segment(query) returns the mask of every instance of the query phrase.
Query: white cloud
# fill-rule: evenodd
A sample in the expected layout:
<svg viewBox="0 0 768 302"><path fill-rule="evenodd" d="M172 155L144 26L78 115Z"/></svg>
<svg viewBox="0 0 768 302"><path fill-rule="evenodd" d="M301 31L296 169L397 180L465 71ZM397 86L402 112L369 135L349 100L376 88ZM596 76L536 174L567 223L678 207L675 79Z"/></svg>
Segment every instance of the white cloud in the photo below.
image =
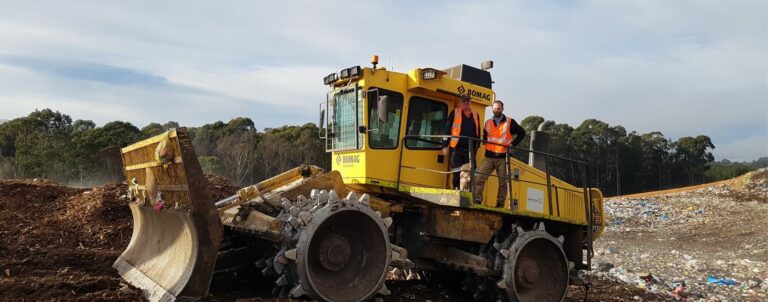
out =
<svg viewBox="0 0 768 302"><path fill-rule="evenodd" d="M768 129L768 49L768 7L765 1L739 1L725 5L720 1L685 1L643 0L619 1L596 0L580 2L558 1L503 1L412 3L341 2L287 1L276 3L241 2L192 4L185 2L22 2L5 5L0 14L0 55L20 56L60 62L80 62L112 66L166 79L168 85L180 85L208 93L204 94L69 79L0 64L0 120L26 114L38 106L52 104L75 117L109 121L116 113L141 127L151 121L175 120L193 125L245 115L253 118L259 128L314 121L316 106L326 95L320 79L332 71L352 65L366 65L370 54L379 53L382 64L404 71L419 66L446 67L462 63L474 65L491 58L497 65L492 71L498 96L509 104L507 111L519 119L534 114L576 126L586 118L595 118L642 132L658 130L672 137L706 134L713 138L718 156L747 157L763 151L755 151ZM733 137L752 142L739 144Z"/></svg>

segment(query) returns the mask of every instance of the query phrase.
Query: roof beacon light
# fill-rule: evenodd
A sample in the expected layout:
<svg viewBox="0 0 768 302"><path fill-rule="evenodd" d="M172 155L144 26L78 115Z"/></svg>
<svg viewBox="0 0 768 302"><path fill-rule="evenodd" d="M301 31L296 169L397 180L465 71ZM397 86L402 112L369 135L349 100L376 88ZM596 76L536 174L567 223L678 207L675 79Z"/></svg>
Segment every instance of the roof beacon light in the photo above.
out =
<svg viewBox="0 0 768 302"><path fill-rule="evenodd" d="M373 64L373 69L376 69L376 67L379 61L379 59L378 55L374 55L376 54L372 55L371 60L372 66Z"/></svg>

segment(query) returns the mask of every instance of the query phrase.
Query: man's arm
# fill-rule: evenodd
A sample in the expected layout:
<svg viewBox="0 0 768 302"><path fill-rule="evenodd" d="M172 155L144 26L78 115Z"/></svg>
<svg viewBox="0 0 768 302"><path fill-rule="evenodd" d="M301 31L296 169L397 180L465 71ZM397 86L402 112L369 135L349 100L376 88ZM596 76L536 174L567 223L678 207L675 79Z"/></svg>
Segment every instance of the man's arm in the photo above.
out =
<svg viewBox="0 0 768 302"><path fill-rule="evenodd" d="M520 126L514 119L510 118L510 133L514 136L514 140L512 141L512 145L513 147L518 145L525 137L526 133L525 129Z"/></svg>

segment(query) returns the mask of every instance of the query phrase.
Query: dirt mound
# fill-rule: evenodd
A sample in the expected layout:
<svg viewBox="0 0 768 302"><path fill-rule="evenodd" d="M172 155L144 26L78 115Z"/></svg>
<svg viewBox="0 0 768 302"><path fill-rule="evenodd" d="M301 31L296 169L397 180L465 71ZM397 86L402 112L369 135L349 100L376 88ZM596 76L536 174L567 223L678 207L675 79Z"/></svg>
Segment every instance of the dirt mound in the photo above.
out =
<svg viewBox="0 0 768 302"><path fill-rule="evenodd" d="M37 300L119 300L134 301L142 299L138 291L124 284L111 265L129 243L132 232L132 219L126 194L128 187L124 184L109 184L91 188L70 188L49 180L36 179L32 180L0 180L0 256L0 300L32 299ZM233 195L239 188L224 178L208 175L209 187L213 201Z"/></svg>
<svg viewBox="0 0 768 302"><path fill-rule="evenodd" d="M208 187L214 202L233 195L235 194L240 187L233 185L230 181L225 178L219 176L213 175L206 175L209 184Z"/></svg>
<svg viewBox="0 0 768 302"><path fill-rule="evenodd" d="M138 292L124 285L110 266L130 238L130 213L124 203L120 204L115 197L125 190L116 185L102 186L91 190L71 188L46 180L0 180L0 252L0 300L127 300L134 301L141 298Z"/></svg>
<svg viewBox="0 0 768 302"><path fill-rule="evenodd" d="M56 218L61 224L66 226L66 230L71 234L70 238L77 238L79 244L89 248L106 248L125 247L130 240L132 229L131 223L132 219L130 212L126 206L129 201L126 195L127 186L123 184L108 184L91 189L70 197L64 201L64 210Z"/></svg>

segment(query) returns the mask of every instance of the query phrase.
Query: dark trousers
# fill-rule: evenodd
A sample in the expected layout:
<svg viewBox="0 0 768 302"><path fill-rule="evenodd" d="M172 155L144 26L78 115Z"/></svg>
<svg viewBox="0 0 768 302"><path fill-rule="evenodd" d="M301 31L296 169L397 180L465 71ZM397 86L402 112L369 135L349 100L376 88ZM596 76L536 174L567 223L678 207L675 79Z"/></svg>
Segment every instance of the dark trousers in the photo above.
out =
<svg viewBox="0 0 768 302"><path fill-rule="evenodd" d="M451 170L458 169L463 165L469 162L469 149L451 149L450 166ZM460 186L460 172L454 172L452 179L452 189L458 189Z"/></svg>

